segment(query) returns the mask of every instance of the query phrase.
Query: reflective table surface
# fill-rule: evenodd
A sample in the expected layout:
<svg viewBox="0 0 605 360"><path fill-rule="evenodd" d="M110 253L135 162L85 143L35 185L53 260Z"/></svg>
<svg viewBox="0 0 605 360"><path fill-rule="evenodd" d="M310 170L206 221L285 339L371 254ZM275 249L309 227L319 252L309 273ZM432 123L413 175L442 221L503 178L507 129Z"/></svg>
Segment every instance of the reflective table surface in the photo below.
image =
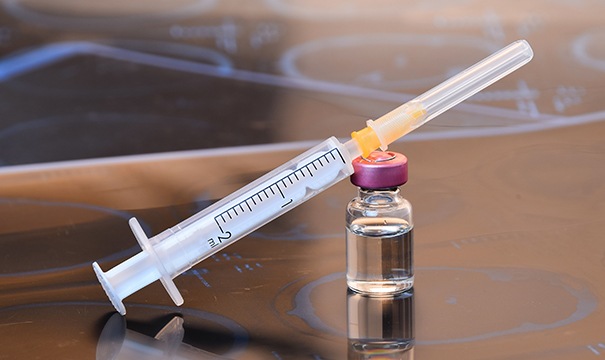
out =
<svg viewBox="0 0 605 360"><path fill-rule="evenodd" d="M605 237L605 97L601 91L605 82L605 5L596 1L540 1L510 4L496 1L338 2L266 0L240 3L209 0L106 2L3 0L0 6L0 359L598 359L605 356ZM150 236L172 226L333 134L344 139L349 133L518 38L527 38L536 53L532 63L434 120L390 147L409 156L411 176L402 193L414 205L416 282L413 291L394 298L369 298L347 291L345 280L344 208L357 189L345 180L174 279L186 302L177 308L157 281L126 299L127 316L117 316L91 269L94 260L107 270L140 250L126 222L135 215Z"/></svg>

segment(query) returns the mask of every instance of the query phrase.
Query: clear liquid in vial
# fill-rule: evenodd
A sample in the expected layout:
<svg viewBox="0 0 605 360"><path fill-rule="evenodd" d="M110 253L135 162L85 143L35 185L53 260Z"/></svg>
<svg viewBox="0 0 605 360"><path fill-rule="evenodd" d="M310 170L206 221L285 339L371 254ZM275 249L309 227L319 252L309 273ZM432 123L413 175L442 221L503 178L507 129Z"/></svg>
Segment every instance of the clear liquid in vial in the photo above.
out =
<svg viewBox="0 0 605 360"><path fill-rule="evenodd" d="M413 228L405 219L384 217L355 219L348 227L346 236L347 246L347 284L353 291L372 296L388 296L406 291L413 286L414 279L412 255L413 251Z"/></svg>

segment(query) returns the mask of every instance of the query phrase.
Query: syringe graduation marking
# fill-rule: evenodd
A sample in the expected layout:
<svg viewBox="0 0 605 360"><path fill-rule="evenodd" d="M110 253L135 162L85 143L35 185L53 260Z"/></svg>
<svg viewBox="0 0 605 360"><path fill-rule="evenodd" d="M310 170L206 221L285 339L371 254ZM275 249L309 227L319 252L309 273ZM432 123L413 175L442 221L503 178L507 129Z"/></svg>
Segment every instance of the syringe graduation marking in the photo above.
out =
<svg viewBox="0 0 605 360"><path fill-rule="evenodd" d="M254 207L276 195L278 193L284 199L286 199L283 190L296 183L307 175L302 170L306 170L312 178L314 175L314 171L318 171L333 161L340 160L343 164L347 163L338 148L334 148L303 166L295 170L283 177L278 179L266 187L262 189L214 217L215 222L221 232L226 233L222 226L231 220L246 212L252 212ZM294 199L291 199L282 206L282 208L292 203ZM260 195L264 193L265 199ZM236 208L239 208L239 213Z"/></svg>

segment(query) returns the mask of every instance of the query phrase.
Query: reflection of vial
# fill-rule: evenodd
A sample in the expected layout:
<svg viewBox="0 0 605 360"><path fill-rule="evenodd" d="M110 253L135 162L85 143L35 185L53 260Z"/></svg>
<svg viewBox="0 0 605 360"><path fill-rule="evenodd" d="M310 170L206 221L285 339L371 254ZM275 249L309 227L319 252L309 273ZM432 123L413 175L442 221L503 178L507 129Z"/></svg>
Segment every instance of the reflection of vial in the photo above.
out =
<svg viewBox="0 0 605 360"><path fill-rule="evenodd" d="M371 297L359 294L349 290L347 297L347 312L348 360L368 360L389 359L410 360L414 359L414 307L413 290L393 297Z"/></svg>
<svg viewBox="0 0 605 360"><path fill-rule="evenodd" d="M399 293L411 289L414 280L412 250L413 240L412 205L400 195L399 186L407 182L407 158L401 154L390 152L374 152L366 158L358 158L353 161L355 172L351 177L351 182L359 188L359 195L348 204L346 217L347 269L347 283L350 288L358 292L372 296L385 296Z"/></svg>

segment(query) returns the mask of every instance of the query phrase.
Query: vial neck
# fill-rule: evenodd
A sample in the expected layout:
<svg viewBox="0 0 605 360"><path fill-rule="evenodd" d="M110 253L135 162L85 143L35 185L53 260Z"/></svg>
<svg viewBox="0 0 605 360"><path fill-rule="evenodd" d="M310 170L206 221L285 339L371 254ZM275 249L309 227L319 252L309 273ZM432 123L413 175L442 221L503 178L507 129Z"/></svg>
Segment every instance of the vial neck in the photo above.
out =
<svg viewBox="0 0 605 360"><path fill-rule="evenodd" d="M377 198L386 197L390 198L398 196L400 194L400 190L397 186L392 188L380 189L372 189L358 188L358 195L360 199L365 202L375 202Z"/></svg>

